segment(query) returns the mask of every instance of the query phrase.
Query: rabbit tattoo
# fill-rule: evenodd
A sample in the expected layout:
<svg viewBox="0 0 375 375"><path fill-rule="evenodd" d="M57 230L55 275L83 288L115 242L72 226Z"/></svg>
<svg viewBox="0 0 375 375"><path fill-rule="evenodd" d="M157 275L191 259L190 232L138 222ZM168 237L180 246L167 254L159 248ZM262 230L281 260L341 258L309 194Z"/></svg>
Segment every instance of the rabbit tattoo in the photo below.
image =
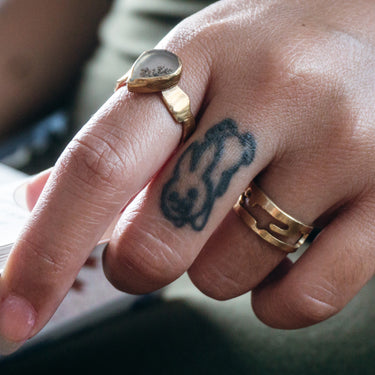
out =
<svg viewBox="0 0 375 375"><path fill-rule="evenodd" d="M161 198L161 208L164 215L169 220L178 228L188 224L196 231L202 230L206 224L216 199L220 197L227 191L230 181L241 166L248 166L254 159L256 146L256 142L251 133L239 133L235 121L231 119L226 119L207 130L203 142L195 141L186 149L177 162L172 176L163 188Z"/></svg>

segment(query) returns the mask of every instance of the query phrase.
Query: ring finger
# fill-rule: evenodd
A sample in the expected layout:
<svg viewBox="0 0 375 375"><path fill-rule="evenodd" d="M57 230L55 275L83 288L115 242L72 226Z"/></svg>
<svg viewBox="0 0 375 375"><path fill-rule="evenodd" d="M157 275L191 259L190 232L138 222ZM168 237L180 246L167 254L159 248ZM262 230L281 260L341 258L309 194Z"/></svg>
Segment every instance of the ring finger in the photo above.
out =
<svg viewBox="0 0 375 375"><path fill-rule="evenodd" d="M108 278L120 289L134 293L143 293L162 287L175 279L188 269L193 282L206 294L219 299L227 299L241 294L255 287L282 261L286 253L267 243L244 225L231 209L238 195L255 176L273 159L273 163L257 178L260 184L281 207L286 207L291 215L307 223L312 223L347 195L349 185L338 180L332 169L337 167L318 168L329 155L311 152L295 158L293 151L286 153L281 159L275 158L274 145L263 140L271 138L270 131L261 127L255 122L251 123L247 114L238 111L239 106L231 107L227 100L224 106L221 98L215 98L208 107L191 142L173 158L167 166L124 212L105 255L105 268ZM220 127L236 126L238 135L250 134L245 129L252 129L253 144L256 148L254 160L249 163L245 163L223 180L219 180L238 162L241 155L241 142L233 142L233 137L229 137L218 146L226 136L215 131ZM220 150L221 162L214 163L215 150ZM231 112L243 120L237 122L229 119ZM307 164L313 173L305 174ZM218 187L225 179L225 189ZM278 136L273 132L272 136L277 142ZM321 181L325 181L325 188L321 189Z"/></svg>
<svg viewBox="0 0 375 375"><path fill-rule="evenodd" d="M196 286L207 295L217 299L227 299L235 297L255 288L289 253L267 242L246 225L240 217L232 210L207 242L189 271L190 277ZM320 182L323 177L316 174L304 175L303 160L301 165L290 165L288 161L282 160L268 167L257 179L257 183L279 207L287 207L288 213L299 221L306 223L312 223L337 202L344 195L346 191L338 191L334 181L327 181L326 189L322 190ZM268 224L274 221L268 213L256 205L252 212L257 221L257 227L267 229ZM310 197L315 197L312 203ZM330 189L329 184L333 184Z"/></svg>
<svg viewBox="0 0 375 375"><path fill-rule="evenodd" d="M280 207L285 208L290 215L305 223L326 222L332 217L334 212L355 197L363 187L360 183L353 189L352 182L354 173L347 173L353 166L348 162L343 164L347 168L346 173L341 173L331 157L330 152L335 153L339 151L327 148L327 153L317 153L311 148L306 147L305 151L297 156L291 147L280 159L276 159L257 178L257 183L276 203ZM282 261L288 254L276 246L270 244L260 237L246 225L234 212L230 212L208 241L190 269L189 274L195 285L206 294L217 299L228 299L242 294L257 287ZM266 218L265 223L269 223L271 218Z"/></svg>

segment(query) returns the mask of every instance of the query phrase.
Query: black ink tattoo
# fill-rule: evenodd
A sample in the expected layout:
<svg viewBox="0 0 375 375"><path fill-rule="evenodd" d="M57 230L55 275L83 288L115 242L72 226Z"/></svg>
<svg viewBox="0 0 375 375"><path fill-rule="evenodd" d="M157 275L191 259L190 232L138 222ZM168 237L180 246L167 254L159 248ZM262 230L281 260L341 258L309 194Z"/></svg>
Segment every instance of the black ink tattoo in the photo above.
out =
<svg viewBox="0 0 375 375"><path fill-rule="evenodd" d="M180 157L175 167L172 178L163 186L161 198L161 208L164 215L178 228L188 224L196 231L202 230L206 224L216 199L224 195L227 190L232 178L241 166L248 166L254 159L256 146L256 142L251 133L239 133L236 122L231 119L225 119L208 130L202 142L196 141L191 144Z"/></svg>

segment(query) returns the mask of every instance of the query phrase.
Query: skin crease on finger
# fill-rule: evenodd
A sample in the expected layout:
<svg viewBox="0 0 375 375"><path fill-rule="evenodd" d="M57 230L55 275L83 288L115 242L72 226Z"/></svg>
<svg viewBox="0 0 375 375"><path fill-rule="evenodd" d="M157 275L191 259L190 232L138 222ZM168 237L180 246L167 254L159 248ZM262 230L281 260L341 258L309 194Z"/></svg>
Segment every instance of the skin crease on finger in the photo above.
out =
<svg viewBox="0 0 375 375"><path fill-rule="evenodd" d="M257 97L237 83L244 77L243 71L233 72L229 77L218 67L212 71L221 79L212 78L210 93L224 91L226 85L228 92L247 95L253 107L260 110L259 120L252 110L252 129L258 129L265 123L272 123L275 137L279 135L283 143L271 166L262 173L259 180L272 191L272 196L280 197L297 217L304 217L309 222L329 211L337 204L337 208L372 188L373 182L367 171L373 167L368 152L372 143L373 129L366 124L370 95L352 82L357 82L372 91L366 82L372 79L371 72L368 66L372 55L366 45L361 43L361 32L355 37L349 33L335 32L333 27L326 36L326 26L317 27L323 13L325 18L327 13L320 9L321 15L313 23L301 18L301 24L295 26L292 31L284 30L281 46L274 46L272 54L265 55L258 51L254 52L249 59L251 72L261 73L257 77L249 76L247 81L258 85ZM242 101L236 96L227 96L225 104L239 113ZM305 192L301 195L298 182L304 179L307 169L315 186L306 183ZM207 31L218 36L220 28L236 29L229 19L229 25L213 25L213 31ZM220 279L225 273L223 269L218 271L214 277L206 278L211 284L220 284ZM277 175L284 180L283 184L290 186L283 195L279 184L272 183ZM136 276L131 287L125 282L123 289L137 292L137 280ZM289 202L292 195L303 197L304 207L299 200ZM195 284L207 293L207 288L199 281ZM342 66L346 52L352 57ZM365 110L359 114L352 110L362 106ZM263 65L257 60L256 55L261 55ZM233 297L233 293L228 291L227 298ZM227 277L221 278L225 281L234 281ZM232 266L223 262L227 269ZM361 56L361 60L356 59L354 55ZM242 120L247 117L241 112ZM246 287L242 287L242 292L247 291ZM326 186L322 190L322 180ZM211 258L213 269L215 260ZM225 299L225 295L221 295L219 299ZM207 41L212 37L206 34ZM155 279L148 280L157 284ZM201 268L201 275L206 271ZM370 125L374 121L370 118ZM302 207L313 208L308 210ZM144 269L141 274L147 273ZM297 29L299 34L295 35Z"/></svg>
<svg viewBox="0 0 375 375"><path fill-rule="evenodd" d="M152 201L145 201L139 214L157 213L176 235L188 239L185 243L197 246L184 264L186 270L204 245L203 240L222 220L234 202L240 186L244 188L252 174L261 172L259 179L269 195L278 198L288 212L306 220L313 220L340 200L346 204L374 188L374 155L368 151L373 149L374 129L374 116L367 108L373 108L374 86L373 26L369 14L374 14L373 3L369 1L314 1L301 3L300 1L232 1L219 2L182 23L158 46L183 55L184 50L202 51L204 45L210 79L205 99L205 112L200 115L198 129L187 145L204 145L205 136L226 119L234 120L236 139L250 133L257 143L257 154L249 169L241 164L223 195L217 194L215 204L204 212L206 216L185 219L171 215L168 204L161 205L163 190L169 192L169 186L176 181L178 158L174 158L175 164L167 163L161 173L155 174L148 163L148 175L154 175ZM71 207L58 207L60 198L75 186L63 185L65 176L61 171L65 164L59 163L60 175L48 187L34 214L33 221L23 234L40 244L42 239L54 237L61 247L47 250L35 245L35 254L42 255L36 269L27 271L27 263L19 256L32 243L23 239L18 245L4 274L3 284L7 289L28 299L37 314L37 324L32 333L36 333L48 319L69 287L87 254L77 253L72 255L77 244L83 246L99 234L105 220L109 221L115 205L108 205L107 209L96 205L97 216L91 216L79 209L83 204L77 197L70 203ZM114 264L126 264L126 257L133 256L127 263L139 269L143 266L131 261L165 269L163 282L170 277L169 271L174 259L182 254L171 245L168 264L159 262L162 258L155 247L151 257L145 258L149 251L140 238L132 245L126 241L126 231L117 233L108 249L106 271L110 279L123 280L124 269L116 268ZM137 293L147 283L148 290L159 287L161 281L153 270L143 268L143 275L133 274L131 280L117 287ZM186 64L184 85L188 85L196 108L203 99L203 92L197 92L201 81L191 83L200 69L192 62ZM61 223L58 215L51 218L56 227L63 229L56 233L51 229L51 219L46 213L53 208L65 214L76 208L77 223ZM124 94L124 100L130 112L137 102L151 106L151 99ZM121 109L117 108L103 116L111 125L99 128L101 137L120 117ZM98 192L103 186L90 189L79 188L77 195L85 202L94 196L100 198ZM297 191L298 181L315 180L316 189ZM130 135L126 149L140 150L152 147L145 141L132 144ZM311 207L301 209L301 201L290 201L290 193L306 198ZM147 181L131 178L133 190L141 189ZM62 253L62 264L51 268L54 255ZM147 136L147 114L146 119L139 118L139 126ZM70 248L63 239L70 234L77 241ZM181 195L166 194L170 202L180 202ZM92 132L98 127L88 126L80 135ZM279 183L272 183L279 173L285 179ZM129 185L122 181L124 192L129 193ZM197 199L196 191L190 191L190 199ZM309 192L321 191L321 196L317 197ZM53 269L53 279L42 280L43 276L50 277ZM90 165L103 165L103 159ZM164 112L163 121L171 126ZM96 134L95 140L100 146L100 137ZM304 173L292 175L293 169ZM264 321L271 322L273 318L268 316ZM168 241L167 235L158 242ZM123 196L117 191L116 200ZM191 161L200 159L189 155ZM155 102L155 110L162 108ZM32 277L36 278L33 284L29 283ZM76 141L76 147L84 145ZM200 287L199 279L194 282Z"/></svg>
<svg viewBox="0 0 375 375"><path fill-rule="evenodd" d="M280 172L280 169L277 171ZM281 169L281 166L280 167Z"/></svg>

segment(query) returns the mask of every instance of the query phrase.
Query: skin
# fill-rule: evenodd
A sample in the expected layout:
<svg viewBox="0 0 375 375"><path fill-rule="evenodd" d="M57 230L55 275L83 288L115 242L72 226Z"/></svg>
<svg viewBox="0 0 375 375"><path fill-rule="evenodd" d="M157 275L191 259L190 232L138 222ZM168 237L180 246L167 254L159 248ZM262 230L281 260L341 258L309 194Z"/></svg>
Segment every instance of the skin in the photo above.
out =
<svg viewBox="0 0 375 375"><path fill-rule="evenodd" d="M73 88L82 64L92 52L97 42L97 28L99 23L111 4L111 0L85 0L81 1L67 0L54 1L44 0L1 0L0 5L0 74L1 81L0 94L0 133L4 134L16 128L30 123L30 119L48 106L52 108L62 100L63 95Z"/></svg>
<svg viewBox="0 0 375 375"><path fill-rule="evenodd" d="M375 82L375 6L373 1L281 0L266 1L230 0L219 2L186 20L157 45L178 54L185 66L180 85L191 98L193 114L199 114L198 128L186 144L176 149L182 133L157 95L133 94L122 88L107 101L74 138L56 164L10 257L0 283L0 330L9 352L44 326L66 294L96 243L119 212L125 207L103 256L105 273L114 286L129 293L146 293L167 285L187 270L192 281L203 293L220 300L232 298L252 290L252 307L260 320L272 327L290 329L305 327L327 319L342 309L375 273L375 204L374 175L375 117L374 112ZM176 174L176 169L185 151L194 143L202 145L207 134L226 118L235 122L239 134L250 134L255 146L254 157L237 169L221 194L216 194L207 218L196 227L170 218L163 209L163 191ZM300 221L324 228L309 248L294 264L286 258L286 253L264 241L242 223L231 209L237 198L252 179L282 208ZM199 167L182 176L176 190L182 197L184 185L201 183L203 170ZM28 201L32 207L50 171L35 177L30 186ZM239 152L238 143L234 142L223 150L222 160L229 166L237 163ZM217 155L208 148L203 167L209 167L210 155ZM8 296L12 296L14 315L9 314Z"/></svg>

